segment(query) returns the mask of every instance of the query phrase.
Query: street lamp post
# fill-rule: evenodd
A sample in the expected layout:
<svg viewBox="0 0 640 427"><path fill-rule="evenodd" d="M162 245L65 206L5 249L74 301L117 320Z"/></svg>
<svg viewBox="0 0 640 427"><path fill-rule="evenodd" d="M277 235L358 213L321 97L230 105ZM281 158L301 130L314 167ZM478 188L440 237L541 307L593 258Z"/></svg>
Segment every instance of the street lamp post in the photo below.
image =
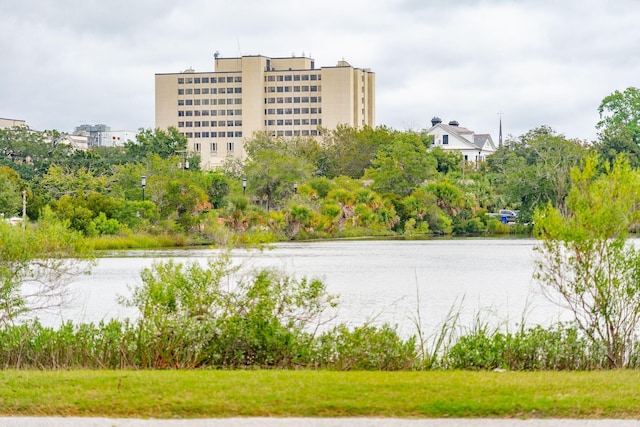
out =
<svg viewBox="0 0 640 427"><path fill-rule="evenodd" d="M242 181L243 195L246 193L247 179L245 178L244 177Z"/></svg>
<svg viewBox="0 0 640 427"><path fill-rule="evenodd" d="M141 178L142 197L142 201L146 200L145 199L145 194L146 180L146 176L143 175Z"/></svg>

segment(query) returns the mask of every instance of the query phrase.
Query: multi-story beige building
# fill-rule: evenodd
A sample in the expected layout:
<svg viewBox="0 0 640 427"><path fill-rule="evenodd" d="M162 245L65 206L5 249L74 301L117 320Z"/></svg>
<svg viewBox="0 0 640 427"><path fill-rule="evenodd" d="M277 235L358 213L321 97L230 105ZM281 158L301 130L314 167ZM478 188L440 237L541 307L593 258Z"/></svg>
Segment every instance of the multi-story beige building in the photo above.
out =
<svg viewBox="0 0 640 427"><path fill-rule="evenodd" d="M259 131L286 138L318 136L321 128L332 129L341 124L354 127L375 126L375 74L368 69L358 69L343 61L339 61L336 66L315 68L314 60L306 57L272 58L261 56L244 56L236 58L221 58L216 54L214 72L199 72L189 69L181 73L155 74L156 127L162 129L174 126L189 139L188 149L200 155L203 170L220 166L228 156L241 158L245 155L243 141Z"/></svg>

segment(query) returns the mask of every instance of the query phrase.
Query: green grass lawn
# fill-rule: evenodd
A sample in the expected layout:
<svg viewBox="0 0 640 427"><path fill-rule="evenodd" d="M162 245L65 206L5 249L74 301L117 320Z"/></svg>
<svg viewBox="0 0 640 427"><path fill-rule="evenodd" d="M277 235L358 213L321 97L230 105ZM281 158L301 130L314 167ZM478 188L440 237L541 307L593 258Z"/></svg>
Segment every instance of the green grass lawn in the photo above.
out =
<svg viewBox="0 0 640 427"><path fill-rule="evenodd" d="M191 371L0 371L0 416L33 415L186 418L247 416L314 417L372 416L377 417L509 417L640 418L640 371L558 372L345 372L311 371Z"/></svg>

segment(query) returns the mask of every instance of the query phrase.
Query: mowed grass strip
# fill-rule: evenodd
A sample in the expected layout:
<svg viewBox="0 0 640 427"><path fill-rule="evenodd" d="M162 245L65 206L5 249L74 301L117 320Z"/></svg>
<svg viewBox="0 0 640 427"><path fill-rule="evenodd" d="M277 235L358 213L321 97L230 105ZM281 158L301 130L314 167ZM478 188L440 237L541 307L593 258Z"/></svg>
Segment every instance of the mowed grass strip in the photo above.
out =
<svg viewBox="0 0 640 427"><path fill-rule="evenodd" d="M244 416L303 417L334 417L355 416L419 418L429 417L614 418L640 418L640 371L556 372L391 372L275 371L230 371L193 370L189 371L0 371L0 416L90 416L152 418L191 418Z"/></svg>

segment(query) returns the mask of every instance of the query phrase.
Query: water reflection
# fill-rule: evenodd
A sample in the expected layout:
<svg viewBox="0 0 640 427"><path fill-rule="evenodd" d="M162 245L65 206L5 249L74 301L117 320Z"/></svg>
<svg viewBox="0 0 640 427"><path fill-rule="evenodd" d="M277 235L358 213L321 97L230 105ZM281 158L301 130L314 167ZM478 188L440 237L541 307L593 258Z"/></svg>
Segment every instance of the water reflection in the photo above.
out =
<svg viewBox="0 0 640 427"><path fill-rule="evenodd" d="M478 315L494 324L505 322L511 325L519 323L524 316L529 324L548 324L561 318L561 311L545 300L532 280L535 241L526 239L452 239L448 240L421 240L323 241L280 243L265 251L236 249L231 252L234 262L253 267L276 267L291 275L322 278L331 293L340 294L340 309L337 320L355 325L369 321L395 323L404 334L415 333L414 320L419 311L424 330L433 331L446 316L452 305L461 313L460 323L470 328ZM117 295L129 295L128 287L140 283L139 271L156 261L174 258L178 261L196 260L203 263L218 254L218 250L200 249L180 249L115 251L104 254L90 276L82 277L73 284L76 301L75 308L45 318L45 323L59 323L61 318L95 323L101 319L134 317L136 313L117 304Z"/></svg>

